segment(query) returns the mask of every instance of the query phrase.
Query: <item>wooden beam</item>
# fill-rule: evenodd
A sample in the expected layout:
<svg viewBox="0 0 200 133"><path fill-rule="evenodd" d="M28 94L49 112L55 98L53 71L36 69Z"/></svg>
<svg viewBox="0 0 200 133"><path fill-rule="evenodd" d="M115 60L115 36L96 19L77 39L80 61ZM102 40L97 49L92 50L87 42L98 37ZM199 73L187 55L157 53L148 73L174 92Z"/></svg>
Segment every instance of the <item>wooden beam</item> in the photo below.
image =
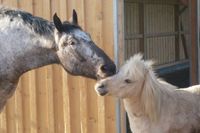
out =
<svg viewBox="0 0 200 133"><path fill-rule="evenodd" d="M178 0L125 0L126 3L137 3L152 4L160 4L171 5L175 5L180 4L178 5L183 5L183 3L182 3Z"/></svg>
<svg viewBox="0 0 200 133"><path fill-rule="evenodd" d="M191 46L190 51L191 55L190 58L191 62L190 67L190 73L191 85L197 84L198 83L197 72L198 74L197 59L197 54L198 56L197 49L197 0L191 0L190 3L191 4L190 9L190 18L191 22L190 20L191 28Z"/></svg>
<svg viewBox="0 0 200 133"><path fill-rule="evenodd" d="M148 33L142 34L138 33L140 34L135 33L137 34L125 35L125 40L129 40L136 39L145 38L143 37L148 38L153 38L164 37L175 36L179 34L184 35L184 34L188 34L189 36L189 31L178 31L180 32L177 31L175 32L168 32L154 33Z"/></svg>
<svg viewBox="0 0 200 133"><path fill-rule="evenodd" d="M176 34L175 37L175 61L178 61L180 57L180 50L179 39L180 35L179 30L179 5L175 5L174 8L174 23L175 27L174 28L175 32L178 32L177 36Z"/></svg>
<svg viewBox="0 0 200 133"><path fill-rule="evenodd" d="M144 35L144 29L145 31L144 26L144 3L139 3L139 30L140 34L143 34ZM144 53L145 37L145 35L144 37L140 39L139 45L140 49L141 52Z"/></svg>

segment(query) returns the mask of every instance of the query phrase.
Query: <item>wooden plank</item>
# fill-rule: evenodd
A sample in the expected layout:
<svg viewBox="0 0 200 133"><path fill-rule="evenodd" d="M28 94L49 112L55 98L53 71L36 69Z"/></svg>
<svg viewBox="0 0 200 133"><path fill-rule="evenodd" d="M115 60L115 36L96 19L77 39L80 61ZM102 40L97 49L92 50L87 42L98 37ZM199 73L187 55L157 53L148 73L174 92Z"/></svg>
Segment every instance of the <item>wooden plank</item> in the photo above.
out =
<svg viewBox="0 0 200 133"><path fill-rule="evenodd" d="M12 7L16 7L14 8L18 7L18 1L14 0L2 0L2 4L6 6Z"/></svg>
<svg viewBox="0 0 200 133"><path fill-rule="evenodd" d="M48 92L47 90L48 96L48 104L47 102L48 106L48 122L49 126L48 124L49 130L48 128L49 132L50 133L54 133L55 128L54 124L55 126L54 115L54 104L52 104L54 101L54 91L53 84L54 84L56 80L53 80L53 73L52 66L49 66L45 69L47 69L47 80L46 78L47 82L47 87L46 85Z"/></svg>
<svg viewBox="0 0 200 133"><path fill-rule="evenodd" d="M31 133L35 133L33 132L32 132L32 128L34 128L34 127L31 123L35 122L32 120L31 119L31 112L35 112L34 111L32 108L36 105L31 105L31 99L30 101L31 95L35 94L33 92L35 91L31 90L31 84L30 80L31 76L31 72L28 73L27 73L21 77L21 91L22 95L21 93L22 103L22 107L21 107L23 111L22 117L23 119L23 131L24 133L28 132ZM19 6L19 8L31 13L33 12L32 4L32 0L28 1L24 0L20 0L18 4Z"/></svg>
<svg viewBox="0 0 200 133"><path fill-rule="evenodd" d="M88 91L87 82L88 80L86 78L80 77L79 80L80 96L80 125L81 133L87 133L89 132L88 127L88 101L89 103L88 98L88 93L87 95ZM75 0L76 4L76 9L78 16L78 22L81 27L85 30L85 22L86 24L85 15L85 10L86 10L84 1L82 0L83 1L77 0Z"/></svg>
<svg viewBox="0 0 200 133"><path fill-rule="evenodd" d="M37 114L37 121L38 125L37 130L38 133L50 132L49 127L49 108L48 103L49 97L47 85L47 79L46 81L47 74L47 70L44 66L43 68L37 69L36 72L36 96ZM45 13L43 8L44 8L45 5L42 4L44 4L43 1L37 0L35 0L34 3L33 9L34 15L38 16L45 17L43 13Z"/></svg>
<svg viewBox="0 0 200 133"><path fill-rule="evenodd" d="M19 8L24 10L30 13L34 12L33 11L33 3L32 5L33 0L28 0L30 1L24 0L19 0L18 6Z"/></svg>
<svg viewBox="0 0 200 133"><path fill-rule="evenodd" d="M6 112L5 107L2 113L1 111L0 118L0 132L3 133L7 133L7 125Z"/></svg>
<svg viewBox="0 0 200 133"><path fill-rule="evenodd" d="M38 122L37 121L37 113L36 98L36 71L34 70L32 71L30 71L29 74L29 80L28 78L29 85L28 83L29 87L28 86L29 90L29 93L28 91L29 96L30 104L29 103L30 111L27 111L28 114L30 119L27 122L30 124L27 127L29 131L30 129L30 133L37 133ZM26 87L25 89L27 89ZM25 106L24 108L26 108ZM25 131L24 133L26 133Z"/></svg>
<svg viewBox="0 0 200 133"><path fill-rule="evenodd" d="M88 132L98 132L98 107L97 96L93 88L94 86L94 81L89 79L87 81L87 85L88 107L88 124L87 122L88 128ZM85 20L85 25L86 31L90 33L92 38L97 45L98 45L98 42L94 39L96 39L96 33L94 32L99 32L95 30L96 25L95 16L95 6L90 6L92 5L94 1L92 0L86 0L85 3Z"/></svg>
<svg viewBox="0 0 200 133"><path fill-rule="evenodd" d="M71 123L70 123L73 116L71 116L70 103L71 102L69 90L71 84L69 84L71 83L67 81L70 79L68 79L69 77L67 73L65 73L67 72L63 70L62 74L63 76L63 86L62 90L63 96L63 110L64 114L63 112L64 118L63 117L64 121L64 126L65 132L66 132L72 133L71 130L72 126L71 128Z"/></svg>
<svg viewBox="0 0 200 133"><path fill-rule="evenodd" d="M81 132L80 117L80 79L79 77L75 77L68 74L67 77L67 83L69 84L67 89L68 89L69 98L70 98L69 102L70 118L70 128L71 132ZM76 1L67 0L67 14L68 20L72 17L72 13L73 9L76 9L76 5L77 5Z"/></svg>
<svg viewBox="0 0 200 133"><path fill-rule="evenodd" d="M31 93L29 85L30 84L29 80L30 76L29 78L30 74L28 72L27 74L21 77L21 81L22 93L22 100L23 98L22 102L23 116L23 123L24 129L23 127L23 132L32 132L30 131L31 127L30 122L31 122L30 117L30 106L35 106L33 105L29 105L31 104L30 101L30 95Z"/></svg>
<svg viewBox="0 0 200 133"><path fill-rule="evenodd" d="M36 71L36 97L37 113L37 121L38 125L37 129L38 131L36 132L40 133L49 132L48 121L48 112L49 114L48 107L48 95L46 83L46 70L45 68L41 68L37 70Z"/></svg>
<svg viewBox="0 0 200 133"><path fill-rule="evenodd" d="M57 66L53 66L53 69L54 81L56 81L59 79L63 79L60 81L61 83L56 82L52 85L54 85L54 110L55 128L55 132L67 132L71 133L71 128L70 119L71 119L69 103L70 99L70 96L68 90L68 86L71 84L68 84L67 79L68 81L68 77L65 71ZM67 0L61 0L59 1L53 0L51 4L52 9L51 7L52 16L56 11L62 20L67 20Z"/></svg>
<svg viewBox="0 0 200 133"><path fill-rule="evenodd" d="M7 127L7 131L8 133L12 133L16 131L17 130L16 126L15 115L16 117L15 106L15 96L12 96L8 101L6 107L6 113L7 125L6 123Z"/></svg>
<svg viewBox="0 0 200 133"><path fill-rule="evenodd" d="M179 7L180 6L176 5L174 7L174 18L175 32L179 32L177 33L179 34L175 35L175 61L178 61L180 58L180 46L179 42L180 38L179 29Z"/></svg>
<svg viewBox="0 0 200 133"><path fill-rule="evenodd" d="M197 4L197 0L191 0L190 3L191 7L190 5L190 25L191 33L190 38L191 36L191 42L190 53L191 53L190 57L191 61L190 72L191 78L190 76L191 81L191 85L198 84L198 80L197 76L198 78L197 72L198 70L197 65L198 67L197 60L198 55L197 50L197 16L196 18L197 14L197 10L196 6Z"/></svg>
<svg viewBox="0 0 200 133"><path fill-rule="evenodd" d="M67 16L68 10L67 12L68 7L67 0L60 0L59 5L60 16L63 20L64 21L68 20Z"/></svg>
<svg viewBox="0 0 200 133"><path fill-rule="evenodd" d="M93 4L95 8L94 8L95 10L94 11L95 15L93 16L95 16L94 21L95 21L95 25L96 25L98 26L94 26L94 33L93 33L95 41L97 42L98 46L102 48L103 49L104 49L103 40L103 18L105 14L103 14L103 2L100 0L97 0L93 1ZM105 97L97 97L98 110L97 114L98 118L98 130L97 128L98 133L105 133L106 131L106 118L105 101ZM109 4L108 2L107 4Z"/></svg>
<svg viewBox="0 0 200 133"><path fill-rule="evenodd" d="M53 103L54 93L53 88L53 84L55 80L53 80L53 70L52 66L48 66L47 68L46 66L46 73L47 71L46 75L47 73L46 82L47 83L46 86L47 95L48 101L47 99L48 104L47 102L48 108L48 132L50 133L54 133L54 105L51 103ZM43 0L42 2L43 8L42 8L43 10L42 15L45 19L50 20L51 18L51 4L49 0Z"/></svg>
<svg viewBox="0 0 200 133"><path fill-rule="evenodd" d="M15 119L14 117L16 126L16 131L14 132L18 133L22 133L23 131L23 119L22 115L23 117L22 104L22 92L21 94L22 90L21 81L20 79L20 83L19 83L16 91L14 96L15 98L14 97L15 101L15 113L16 111L15 115Z"/></svg>
<svg viewBox="0 0 200 133"><path fill-rule="evenodd" d="M102 18L102 33L101 31L102 36L102 40L103 50L104 50L106 54L108 54L110 58L114 60L114 40L109 38L114 38L114 32L113 34L114 28L113 23L114 25L113 10L113 2L112 0L108 0L106 1L102 1L102 10L103 14ZM102 108L100 107L103 106L103 109L98 112L100 115L102 110L103 114L99 116L104 117L103 119L102 117L102 123L99 124L101 124L105 127L104 133L108 133L108 132L112 133L117 132L116 123L116 115L115 108L116 102L113 97L106 97L103 99L104 98L99 99L102 100L101 104L99 104L98 108ZM118 23L120 23L119 21ZM101 133L100 131L99 133Z"/></svg>
<svg viewBox="0 0 200 133"><path fill-rule="evenodd" d="M81 129L81 133L87 133L89 132L88 127L88 101L89 103L88 99L88 95L87 93L89 92L87 92L89 88L87 88L87 80L83 78L82 78L81 82L80 91L80 118L81 116L80 121Z"/></svg>
<svg viewBox="0 0 200 133"><path fill-rule="evenodd" d="M59 67L54 65L53 68L53 86L54 90L53 88L54 99L53 103L54 107L54 121L55 119L54 125L55 127L54 132L66 132L65 130L64 121L65 117L64 119L64 113L65 113L67 112L63 112L64 108L69 108L68 106L64 106L63 104L63 100L65 96L63 93L63 83L66 81L60 80L59 81L58 83L58 79L61 79L63 78L62 73L62 69Z"/></svg>
<svg viewBox="0 0 200 133"><path fill-rule="evenodd" d="M143 3L139 3L139 30L140 34L143 34L144 36L145 32L144 25L145 24L144 20L145 22L144 17L144 4ZM146 38L145 37L140 39L140 45L139 43L140 49L140 50L143 54L145 51L144 52L145 48L144 50L145 44L145 40Z"/></svg>
<svg viewBox="0 0 200 133"><path fill-rule="evenodd" d="M97 96L94 90L95 89L91 89L94 87L94 81L92 80L91 79L88 83L88 89L87 87L88 91L87 93L88 95L88 132L97 132L98 128L98 107Z"/></svg>

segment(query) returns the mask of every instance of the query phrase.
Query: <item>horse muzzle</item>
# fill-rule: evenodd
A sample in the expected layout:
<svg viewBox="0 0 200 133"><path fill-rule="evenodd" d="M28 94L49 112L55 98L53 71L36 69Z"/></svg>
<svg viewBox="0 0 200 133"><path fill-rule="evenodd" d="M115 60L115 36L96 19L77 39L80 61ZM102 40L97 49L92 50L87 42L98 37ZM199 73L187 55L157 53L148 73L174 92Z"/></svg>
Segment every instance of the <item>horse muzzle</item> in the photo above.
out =
<svg viewBox="0 0 200 133"><path fill-rule="evenodd" d="M98 81L99 79L103 79L110 76L114 75L116 72L116 66L113 64L103 64L105 65L100 65L99 69L98 67L97 76Z"/></svg>

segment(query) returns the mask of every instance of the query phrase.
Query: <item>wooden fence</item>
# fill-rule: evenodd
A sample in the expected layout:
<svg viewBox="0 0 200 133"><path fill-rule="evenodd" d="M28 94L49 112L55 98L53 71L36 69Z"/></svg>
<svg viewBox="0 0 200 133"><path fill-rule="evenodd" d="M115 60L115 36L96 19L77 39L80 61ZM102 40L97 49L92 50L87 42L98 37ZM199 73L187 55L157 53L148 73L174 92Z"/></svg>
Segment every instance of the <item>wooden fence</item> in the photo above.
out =
<svg viewBox="0 0 200 133"><path fill-rule="evenodd" d="M94 90L94 81L85 78L69 76L61 67L55 65L44 67L27 73L21 77L17 90L7 104L0 116L0 133L116 133L115 104L115 99L108 97L98 97ZM64 21L71 16L72 9L76 9L78 13L79 23L86 31L90 33L92 37L98 46L104 49L107 54L111 57L113 57L113 5L113 0L0 0L1 4L22 9L41 17L51 20L53 15L56 12Z"/></svg>

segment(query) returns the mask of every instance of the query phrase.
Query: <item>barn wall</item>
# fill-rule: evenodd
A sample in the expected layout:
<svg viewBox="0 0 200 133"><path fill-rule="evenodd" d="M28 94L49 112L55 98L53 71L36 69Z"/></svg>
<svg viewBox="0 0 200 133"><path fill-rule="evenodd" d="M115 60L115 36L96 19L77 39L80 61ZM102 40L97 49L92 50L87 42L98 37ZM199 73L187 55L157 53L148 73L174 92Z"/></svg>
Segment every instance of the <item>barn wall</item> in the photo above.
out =
<svg viewBox="0 0 200 133"><path fill-rule="evenodd" d="M24 74L21 78L16 92L8 102L4 110L0 115L0 133L116 133L115 120L115 100L109 97L98 97L94 90L94 81L85 78L69 76L60 66L54 65L50 65ZM0 0L1 4L22 9L41 17L51 20L53 15L56 12L64 20L71 17L72 8L78 11L79 23L86 31L90 33L93 39L99 47L103 48L110 57L113 57L113 9L112 0L38 0Z"/></svg>
<svg viewBox="0 0 200 133"><path fill-rule="evenodd" d="M125 0L125 54L125 58L128 58L134 54L138 52L143 52L145 57L149 59L153 58L156 59L158 65L166 64L180 60L187 59L184 53L183 44L183 40L181 36L182 34L185 38L185 42L188 52L190 47L189 38L189 8L186 8L181 14L177 15L177 10L181 11L185 7L176 0L146 0L142 1L134 0ZM183 29L180 28L180 22L183 26Z"/></svg>

